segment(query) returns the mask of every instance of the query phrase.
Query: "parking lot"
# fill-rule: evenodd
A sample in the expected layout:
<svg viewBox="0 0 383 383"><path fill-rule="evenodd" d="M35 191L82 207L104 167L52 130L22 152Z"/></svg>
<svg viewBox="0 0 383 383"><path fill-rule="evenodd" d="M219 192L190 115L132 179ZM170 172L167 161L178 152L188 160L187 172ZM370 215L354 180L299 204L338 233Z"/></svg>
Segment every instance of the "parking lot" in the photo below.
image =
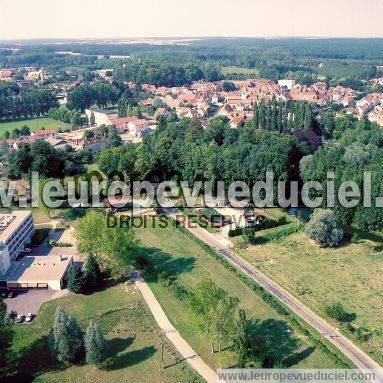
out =
<svg viewBox="0 0 383 383"><path fill-rule="evenodd" d="M42 303L50 300L64 295L69 292L66 290L59 291L47 290L23 290L19 291L17 296L13 298L7 298L3 300L7 305L7 312L14 310L19 314L25 314L30 313L37 314L38 310Z"/></svg>

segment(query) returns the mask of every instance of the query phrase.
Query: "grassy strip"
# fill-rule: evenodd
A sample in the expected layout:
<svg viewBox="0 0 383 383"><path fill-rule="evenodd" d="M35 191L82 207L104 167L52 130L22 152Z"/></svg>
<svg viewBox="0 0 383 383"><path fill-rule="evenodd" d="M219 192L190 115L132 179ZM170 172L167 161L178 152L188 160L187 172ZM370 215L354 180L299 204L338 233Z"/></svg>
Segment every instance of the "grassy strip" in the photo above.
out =
<svg viewBox="0 0 383 383"><path fill-rule="evenodd" d="M214 250L179 224L171 217L167 217L180 231L192 238L205 250L228 270L237 275L241 280L264 300L268 304L276 310L280 314L287 318L293 327L300 331L310 339L315 346L343 367L350 368L354 367L353 363L341 353L329 342L323 339L317 331L306 323L301 320L301 318L288 308L276 298L253 280L247 276L240 270L234 266L228 261L221 256Z"/></svg>

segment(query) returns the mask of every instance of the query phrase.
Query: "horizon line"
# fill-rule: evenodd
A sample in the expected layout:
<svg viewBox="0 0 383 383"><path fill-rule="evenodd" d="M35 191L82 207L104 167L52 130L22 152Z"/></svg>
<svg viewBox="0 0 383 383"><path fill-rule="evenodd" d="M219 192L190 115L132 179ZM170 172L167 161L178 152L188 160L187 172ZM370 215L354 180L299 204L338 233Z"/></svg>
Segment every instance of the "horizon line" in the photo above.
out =
<svg viewBox="0 0 383 383"><path fill-rule="evenodd" d="M351 36L349 35L335 36L302 35L268 35L248 36L244 35L238 36L229 35L225 36L216 35L200 36L159 36L117 36L95 37L45 37L23 38L5 38L0 39L0 43L8 42L22 42L45 41L71 41L75 40L82 41L118 40L137 40L135 39L144 40L156 39L181 40L189 40L191 39L196 40L219 39L314 39L318 40L322 39L326 40L335 39L351 39L355 40L374 39L383 39L383 35L381 36L374 35L368 36Z"/></svg>

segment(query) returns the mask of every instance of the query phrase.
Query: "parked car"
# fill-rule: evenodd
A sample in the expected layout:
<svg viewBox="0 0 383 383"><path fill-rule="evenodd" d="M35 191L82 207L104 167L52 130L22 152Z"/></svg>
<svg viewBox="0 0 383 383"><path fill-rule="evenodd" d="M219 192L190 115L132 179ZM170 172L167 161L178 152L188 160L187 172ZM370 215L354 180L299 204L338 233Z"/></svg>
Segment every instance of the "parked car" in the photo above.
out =
<svg viewBox="0 0 383 383"><path fill-rule="evenodd" d="M20 252L25 253L29 253L33 250L30 248L25 248Z"/></svg>
<svg viewBox="0 0 383 383"><path fill-rule="evenodd" d="M23 315L18 315L16 319L15 318L15 323L21 323L25 320L25 316Z"/></svg>
<svg viewBox="0 0 383 383"><path fill-rule="evenodd" d="M28 313L25 318L25 322L31 322L33 320L34 316L34 314L30 313Z"/></svg>
<svg viewBox="0 0 383 383"><path fill-rule="evenodd" d="M15 291L10 291L7 296L9 298L13 298L17 296L17 292Z"/></svg>
<svg viewBox="0 0 383 383"><path fill-rule="evenodd" d="M7 290L1 290L0 295L2 298L7 298L9 293L9 291Z"/></svg>

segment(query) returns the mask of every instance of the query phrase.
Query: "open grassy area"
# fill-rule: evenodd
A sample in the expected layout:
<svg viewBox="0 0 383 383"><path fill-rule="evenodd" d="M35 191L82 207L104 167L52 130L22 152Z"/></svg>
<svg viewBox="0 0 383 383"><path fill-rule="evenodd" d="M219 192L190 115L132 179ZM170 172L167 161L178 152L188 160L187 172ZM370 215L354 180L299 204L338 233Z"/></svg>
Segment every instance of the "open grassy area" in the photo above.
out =
<svg viewBox="0 0 383 383"><path fill-rule="evenodd" d="M319 248L315 243L308 239L302 230L287 235L280 239L273 239L273 235L279 228L257 232L256 236L266 239L259 244L243 249L237 249L236 252L260 270L272 278L314 310L338 327L341 325L334 320L327 317L325 311L326 307L336 302L341 302L348 313L354 313L356 317L352 324L357 327L366 327L374 333L368 341L360 340L351 332L347 330L348 324L343 324L342 329L346 335L350 337L379 362L383 362L383 323L381 316L383 305L382 279L383 267L383 241L381 236L371 233L361 234L361 240L357 243L346 243L336 249L327 249Z"/></svg>
<svg viewBox="0 0 383 383"><path fill-rule="evenodd" d="M53 129L57 130L59 128L66 129L70 129L70 124L65 123L51 118L37 118L33 119L19 119L15 121L11 121L3 122L0 119L0 137L3 137L5 131L9 131L10 133L16 128L20 129L21 127L25 125L29 127L31 131L46 129Z"/></svg>
<svg viewBox="0 0 383 383"><path fill-rule="evenodd" d="M246 68L240 67L231 66L227 67L223 67L222 66L221 71L224 75L237 74L254 75L254 77L258 77L259 75L259 70L256 68Z"/></svg>
<svg viewBox="0 0 383 383"><path fill-rule="evenodd" d="M239 298L240 304L246 311L249 319L253 321L261 328L263 333L269 334L269 341L270 352L284 360L289 360L291 366L304 368L315 367L333 367L337 366L336 362L313 345L309 339L294 328L290 334L290 323L286 323L284 316L280 314L247 285L239 276L226 268L202 245L193 237L170 225L164 228L148 224L146 228L136 229L137 235L141 241L145 254L151 257L159 271L166 270L171 276L176 276L178 280L185 288L190 289L199 281L205 278L210 278L231 295ZM182 335L210 366L217 367L217 354L211 355L208 337L197 328L191 311L186 301L180 300L158 281L149 281L150 286L159 301L173 324ZM222 354L223 366L235 366L234 352L228 344L228 348Z"/></svg>
<svg viewBox="0 0 383 383"><path fill-rule="evenodd" d="M18 376L15 381L29 381L33 377L35 382L113 382L197 382L202 381L167 341L165 348L165 370L161 370L160 342L166 338L156 324L140 293L131 285L125 289L123 284L113 286L89 296L77 295L71 295L45 303L41 308L36 319L30 324L15 325L15 334L12 351L13 358L8 360L8 365L24 373L24 377ZM49 351L47 341L47 334L52 322L57 305L62 305L69 314L77 317L80 325L84 330L91 318L95 318L109 341L108 352L109 356L100 370L84 364L78 364L66 368L58 365L52 358Z"/></svg>

